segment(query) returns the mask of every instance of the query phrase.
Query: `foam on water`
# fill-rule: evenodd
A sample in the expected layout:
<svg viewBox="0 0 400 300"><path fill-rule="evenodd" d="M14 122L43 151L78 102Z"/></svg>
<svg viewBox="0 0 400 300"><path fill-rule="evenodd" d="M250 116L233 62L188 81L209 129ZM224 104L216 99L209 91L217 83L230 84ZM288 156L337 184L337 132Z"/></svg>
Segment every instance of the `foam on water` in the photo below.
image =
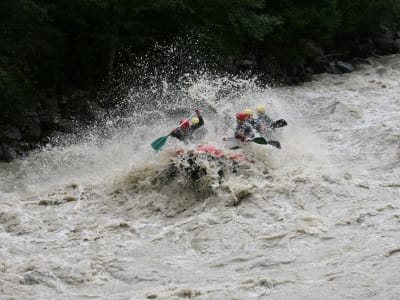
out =
<svg viewBox="0 0 400 300"><path fill-rule="evenodd" d="M395 299L399 297L397 274L400 264L397 258L399 245L400 191L399 104L400 86L398 82L400 59L398 55L371 60L371 64L360 66L355 73L340 75L320 75L312 82L295 87L267 88L257 86L253 80L202 75L198 77L187 75L178 88L163 82L163 93L156 93L158 103L155 110L139 111L136 101L141 94L134 90L125 102L128 111L110 116L82 134L80 138L60 137L61 143L40 150L21 161L0 165L0 293L4 298L67 299L287 299ZM247 107L253 107L263 102L274 119L285 118L289 125L281 130L282 151L269 146L252 144L241 150L248 161L240 163L239 172L226 172L223 180L218 179L217 164L202 157L197 162L208 172L199 180L192 180L181 174L168 181L160 180L160 174L169 167L171 154L177 149L192 149L194 145L184 145L170 136L162 152L154 153L149 145L155 138L168 134L181 114L186 115L197 106L202 106L208 132L205 142L224 148L222 137L232 135L234 129L225 125L226 118Z"/></svg>

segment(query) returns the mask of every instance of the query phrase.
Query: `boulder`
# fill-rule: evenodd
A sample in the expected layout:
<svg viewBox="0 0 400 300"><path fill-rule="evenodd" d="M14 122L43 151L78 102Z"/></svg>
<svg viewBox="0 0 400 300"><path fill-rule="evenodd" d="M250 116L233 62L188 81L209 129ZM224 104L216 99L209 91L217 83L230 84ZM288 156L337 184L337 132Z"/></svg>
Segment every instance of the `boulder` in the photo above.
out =
<svg viewBox="0 0 400 300"><path fill-rule="evenodd" d="M22 136L20 131L17 127L13 126L7 126L0 129L0 139L4 139L18 141L22 139Z"/></svg>
<svg viewBox="0 0 400 300"><path fill-rule="evenodd" d="M342 72L345 73L349 73L354 71L355 70L352 64L341 61L337 61L334 66Z"/></svg>
<svg viewBox="0 0 400 300"><path fill-rule="evenodd" d="M361 64L367 65L371 65L371 63L368 59L360 58L353 58L351 61L353 66L354 65L363 65Z"/></svg>
<svg viewBox="0 0 400 300"><path fill-rule="evenodd" d="M27 121L24 125L23 130L24 136L26 139L31 141L35 141L39 140L42 134L42 131L39 118L37 117L33 118L31 118L27 120Z"/></svg>
<svg viewBox="0 0 400 300"><path fill-rule="evenodd" d="M394 39L393 46L394 50L397 52L399 52L400 50L400 38L399 38L395 40Z"/></svg>
<svg viewBox="0 0 400 300"><path fill-rule="evenodd" d="M342 74L343 72L341 71L336 67L336 63L334 62L329 62L327 66L326 65L326 69L327 73L336 74Z"/></svg>
<svg viewBox="0 0 400 300"><path fill-rule="evenodd" d="M372 39L364 39L356 41L352 49L353 55L363 58L365 58L370 56L374 54L375 50L374 41L373 43Z"/></svg>
<svg viewBox="0 0 400 300"><path fill-rule="evenodd" d="M328 63L321 57L317 57L319 58L314 59L311 61L311 65L313 72L314 73L318 74L323 73L327 71L325 65Z"/></svg>
<svg viewBox="0 0 400 300"><path fill-rule="evenodd" d="M394 38L395 34L386 28L383 28L383 30L377 37L373 38L373 42L374 42L376 48L383 54L391 54L393 51L395 46L394 45Z"/></svg>
<svg viewBox="0 0 400 300"><path fill-rule="evenodd" d="M17 158L17 154L14 148L4 144L2 145L3 159L4 161L9 162Z"/></svg>
<svg viewBox="0 0 400 300"><path fill-rule="evenodd" d="M388 54L392 53L394 47L394 43L393 39L385 38L381 38L383 37L374 39L374 43L376 48L383 54Z"/></svg>

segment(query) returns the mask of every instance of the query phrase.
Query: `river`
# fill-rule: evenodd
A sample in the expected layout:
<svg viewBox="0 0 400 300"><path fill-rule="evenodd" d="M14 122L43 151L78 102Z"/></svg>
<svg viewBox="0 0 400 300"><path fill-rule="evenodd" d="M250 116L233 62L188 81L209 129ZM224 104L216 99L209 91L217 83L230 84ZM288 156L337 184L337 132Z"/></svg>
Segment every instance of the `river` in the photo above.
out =
<svg viewBox="0 0 400 300"><path fill-rule="evenodd" d="M238 172L227 175L221 183L215 180L214 166L205 161L209 174L194 184L182 176L166 183L153 180L168 164L171 152L183 146L172 138L168 139L164 150L156 153L149 146L153 140L168 133L175 126L178 118L162 114L147 124L135 125L133 115L115 129L113 118L107 122L111 133L106 138L93 129L83 133L84 139L61 143L36 151L23 160L0 164L0 299L283 299L400 299L400 65L400 55L369 59L370 64L359 65L356 72L340 75L324 74L315 76L313 81L297 86L274 88L258 87L250 80L229 81L201 78L186 85L184 91L199 103L172 103L193 109L200 103L208 130L205 142L224 148L223 137L234 132L224 124L224 115L264 103L271 118L287 120L288 126L280 129L281 151L270 146L251 144L242 150L248 161Z"/></svg>

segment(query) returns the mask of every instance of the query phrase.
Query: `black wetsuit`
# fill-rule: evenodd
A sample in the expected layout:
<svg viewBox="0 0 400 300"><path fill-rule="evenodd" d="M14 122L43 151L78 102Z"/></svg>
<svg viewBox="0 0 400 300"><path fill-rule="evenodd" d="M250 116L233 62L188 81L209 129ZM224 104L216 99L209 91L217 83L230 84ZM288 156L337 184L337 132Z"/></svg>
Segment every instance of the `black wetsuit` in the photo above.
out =
<svg viewBox="0 0 400 300"><path fill-rule="evenodd" d="M193 132L199 128L204 125L204 119L201 117L203 116L198 116L199 120L200 121L196 124L190 125L188 130L186 131L183 130L181 126L177 129L171 132L171 136L176 138L180 140L180 141L184 141L191 140L193 136Z"/></svg>
<svg viewBox="0 0 400 300"><path fill-rule="evenodd" d="M252 125L249 122L245 121L246 122L238 123L235 132L235 138L243 141L244 140L247 138L252 138L255 136Z"/></svg>

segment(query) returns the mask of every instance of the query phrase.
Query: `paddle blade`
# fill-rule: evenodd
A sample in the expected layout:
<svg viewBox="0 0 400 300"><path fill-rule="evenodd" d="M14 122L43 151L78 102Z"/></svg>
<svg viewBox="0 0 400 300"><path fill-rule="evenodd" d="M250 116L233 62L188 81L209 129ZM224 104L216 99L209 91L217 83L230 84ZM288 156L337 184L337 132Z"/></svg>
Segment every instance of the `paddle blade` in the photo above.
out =
<svg viewBox="0 0 400 300"><path fill-rule="evenodd" d="M249 141L257 143L258 144L267 145L268 143L268 141L263 137L256 137L252 139Z"/></svg>
<svg viewBox="0 0 400 300"><path fill-rule="evenodd" d="M271 145L279 149L281 149L281 147L280 142L272 140L267 140L263 137L256 137L250 140L250 141L254 142L258 144L267 145Z"/></svg>
<svg viewBox="0 0 400 300"><path fill-rule="evenodd" d="M164 137L160 137L156 139L156 140L151 143L151 147L156 151L160 150L165 143L168 137L169 136L162 136Z"/></svg>
<svg viewBox="0 0 400 300"><path fill-rule="evenodd" d="M268 144L273 146L279 149L281 149L281 145L280 142L272 140L271 140L267 142L269 143Z"/></svg>
<svg viewBox="0 0 400 300"><path fill-rule="evenodd" d="M278 120L272 123L271 127L274 128L280 128L288 125L286 121L287 120L281 119L279 120Z"/></svg>

